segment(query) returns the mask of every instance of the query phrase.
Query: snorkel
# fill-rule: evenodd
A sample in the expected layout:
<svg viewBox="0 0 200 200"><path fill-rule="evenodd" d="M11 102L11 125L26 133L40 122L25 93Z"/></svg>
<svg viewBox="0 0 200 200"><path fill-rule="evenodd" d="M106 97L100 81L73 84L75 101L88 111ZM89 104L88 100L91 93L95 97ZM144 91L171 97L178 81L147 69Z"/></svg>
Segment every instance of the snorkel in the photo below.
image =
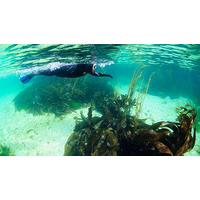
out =
<svg viewBox="0 0 200 200"><path fill-rule="evenodd" d="M92 69L92 74L94 74L95 73L96 65L97 64L93 64Z"/></svg>

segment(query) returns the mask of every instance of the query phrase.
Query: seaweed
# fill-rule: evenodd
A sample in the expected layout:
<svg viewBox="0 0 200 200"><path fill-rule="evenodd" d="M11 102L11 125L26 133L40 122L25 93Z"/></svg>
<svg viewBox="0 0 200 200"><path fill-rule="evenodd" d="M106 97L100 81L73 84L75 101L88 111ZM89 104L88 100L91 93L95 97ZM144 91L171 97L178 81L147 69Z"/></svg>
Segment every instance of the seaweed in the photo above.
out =
<svg viewBox="0 0 200 200"><path fill-rule="evenodd" d="M196 140L196 128L194 127L196 115L196 110L190 105L183 106L177 109L178 115L178 122L166 122L164 121L155 123L151 125L146 124L144 120L140 119L137 112L141 112L141 109L137 109L136 114L132 114L131 109L136 109L137 107L141 107L144 98L141 98L139 102L135 96L134 98L134 91L136 87L136 83L141 75L141 72L137 72L134 76L130 85L129 90L127 95L116 95L104 97L96 109L101 112L102 116L97 117L92 115L93 107L88 108L88 117L81 114L81 120L77 121L74 131L67 141L65 145L64 155L75 155L80 156L84 155L91 156L117 156L115 155L124 156L161 156L165 155L172 156L177 156L182 155L193 148ZM152 77L151 75L143 93L143 97L147 92Z"/></svg>
<svg viewBox="0 0 200 200"><path fill-rule="evenodd" d="M139 118L142 111L143 103L147 93L148 92L151 81L154 74L153 72L150 76L146 85L144 84L142 84L143 87L137 97L136 100L135 114L137 119Z"/></svg>
<svg viewBox="0 0 200 200"><path fill-rule="evenodd" d="M10 147L0 144L0 156L14 156L14 152L12 151Z"/></svg>
<svg viewBox="0 0 200 200"><path fill-rule="evenodd" d="M194 147L196 139L196 127L195 120L197 116L197 113L195 109L192 105L188 104L186 104L183 108L182 106L177 108L178 115L177 119L179 122L181 131L182 131L180 135L179 133L179 142L180 140L179 148L176 153L176 155L180 155L187 151L191 150ZM193 135L191 134L192 132L193 130Z"/></svg>
<svg viewBox="0 0 200 200"><path fill-rule="evenodd" d="M182 155L194 147L196 136L196 129L192 128L195 117L194 113L187 110L187 113L192 116L188 122L187 120L187 128L181 125L186 123L185 119L179 123L177 122L159 122L152 125L147 125L143 120L137 119L137 124L133 116L125 114L121 106L117 107L115 103L111 105L107 107L105 114L100 117L92 117L92 109L89 107L88 117L82 117L82 121L79 121L76 125L74 131L68 140L65 146L65 151L64 155L98 155L102 156L109 155L118 155L122 156L124 155L128 156L133 155ZM112 108L115 107L114 114L117 110L119 111L118 115L113 114ZM179 118L181 118L179 113Z"/></svg>
<svg viewBox="0 0 200 200"><path fill-rule="evenodd" d="M98 104L99 100L106 96L114 94L114 90L112 86L108 82L106 79L100 79L91 77L87 76L89 77L85 77L77 79L67 79L55 77L44 77L36 78L30 86L26 88L14 98L14 102L16 110L24 110L35 115L39 115L47 113L53 113L56 117L61 117L65 114L85 106L91 103Z"/></svg>

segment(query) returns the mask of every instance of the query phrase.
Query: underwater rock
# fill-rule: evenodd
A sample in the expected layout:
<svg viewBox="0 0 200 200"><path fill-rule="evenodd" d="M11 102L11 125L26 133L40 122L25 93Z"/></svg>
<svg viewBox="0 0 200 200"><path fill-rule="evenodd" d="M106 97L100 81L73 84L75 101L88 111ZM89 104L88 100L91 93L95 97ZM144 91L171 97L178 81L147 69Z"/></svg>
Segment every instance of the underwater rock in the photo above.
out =
<svg viewBox="0 0 200 200"><path fill-rule="evenodd" d="M127 95L120 95L106 96L96 105L96 109L103 115L98 117L93 117L92 112L93 108L91 106L88 110L88 115L86 118L82 113L81 116L82 120L77 122L74 131L65 144L65 148L64 155L75 155L80 156L84 155L91 156L117 156L115 155L124 156L161 156L166 155L170 156L175 155L183 155L194 147L196 139L196 127L193 128L196 116L197 116L196 110L192 106L188 105L177 108L178 116L177 118L178 122L158 122L151 125L146 124L144 120L139 119L142 104L150 83L152 76L150 77L141 99L141 96L134 98L134 92L137 82L141 75L142 71L140 69L134 73ZM135 109L135 115L131 114L133 109Z"/></svg>
<svg viewBox="0 0 200 200"><path fill-rule="evenodd" d="M170 155L168 156L177 155L183 155L194 147L196 136L196 129L193 127L196 114L195 110L191 107L187 106L179 108L181 109L178 113L178 118L179 122L160 122L150 125L146 124L143 120L138 119L131 115L127 108L127 103L123 100L128 96L122 96L118 97L107 98L102 104L102 117L92 117L92 109L89 107L88 116L82 116L82 121L77 122L74 131L66 143L64 155L69 155L80 156L84 155L89 156L117 156L115 155L124 156L159 156Z"/></svg>
<svg viewBox="0 0 200 200"><path fill-rule="evenodd" d="M14 102L15 106L17 110L24 110L28 112L33 114L38 115L46 113L52 113L56 116L61 116L67 113L85 106L89 103L93 102L94 104L98 104L100 99L104 98L104 97L109 95L113 95L114 91L113 87L110 85L106 79L98 79L91 77L84 77L77 79L68 79L53 77L40 77L35 79L31 85L25 89L15 97Z"/></svg>

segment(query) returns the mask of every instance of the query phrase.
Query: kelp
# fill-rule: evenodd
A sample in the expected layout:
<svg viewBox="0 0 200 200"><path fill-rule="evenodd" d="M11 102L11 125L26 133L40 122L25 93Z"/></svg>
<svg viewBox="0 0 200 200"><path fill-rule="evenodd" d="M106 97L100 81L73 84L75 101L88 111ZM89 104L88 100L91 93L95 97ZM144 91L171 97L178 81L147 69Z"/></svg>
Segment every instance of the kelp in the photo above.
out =
<svg viewBox="0 0 200 200"><path fill-rule="evenodd" d="M179 122L160 122L150 125L147 124L142 120L137 119L137 124L133 116L124 114L122 107L115 107L114 114L117 110L119 111L118 115L113 114L112 109L116 105L115 102L113 106L107 107L106 114L99 117L92 117L92 110L90 107L86 118L85 115L76 125L74 131L68 140L65 146L65 151L64 155L97 155L101 156L110 155L130 156L145 155L183 155L194 147L196 136L196 129L192 128L195 116L192 110L187 110L187 118L182 119L181 113L177 116L183 120Z"/></svg>
<svg viewBox="0 0 200 200"><path fill-rule="evenodd" d="M145 99L147 92L148 92L151 81L154 74L153 72L150 76L146 85L144 84L142 84L142 88L143 87L140 91L137 97L136 96L136 101L135 114L137 119L140 118L140 115L142 111L143 103Z"/></svg>
<svg viewBox="0 0 200 200"><path fill-rule="evenodd" d="M0 144L0 156L14 156L15 155L13 151L12 152L11 148L5 145Z"/></svg>
<svg viewBox="0 0 200 200"><path fill-rule="evenodd" d="M194 147L196 136L196 130L194 126L196 115L196 111L192 106L188 105L178 108L177 107L178 116L177 118L178 122L172 122L164 121L155 123L151 125L146 124L145 121L138 118L139 114L132 114L131 109L136 109L138 101L141 107L142 102L140 102L133 96L137 81L141 75L141 72L137 72L134 76L129 88L128 95L116 95L104 97L96 109L103 115L98 117L92 115L93 107L90 107L88 111L88 116L81 115L81 119L77 121L74 131L68 139L65 145L64 155L83 156L83 155L90 156L149 156L147 155L154 156L172 155L176 156L183 155ZM146 94L152 77L151 75L146 87L145 92Z"/></svg>
<svg viewBox="0 0 200 200"><path fill-rule="evenodd" d="M42 77L34 79L32 85L29 86L16 96L14 100L15 108L20 111L20 110L24 110L35 115L40 115L46 113L52 113L56 116L61 116L67 113L83 107L92 102L97 105L100 98L101 99L108 95L113 95L114 91L113 87L110 85L106 79L92 77L86 76L88 77L84 77L77 79L72 79L53 77Z"/></svg>

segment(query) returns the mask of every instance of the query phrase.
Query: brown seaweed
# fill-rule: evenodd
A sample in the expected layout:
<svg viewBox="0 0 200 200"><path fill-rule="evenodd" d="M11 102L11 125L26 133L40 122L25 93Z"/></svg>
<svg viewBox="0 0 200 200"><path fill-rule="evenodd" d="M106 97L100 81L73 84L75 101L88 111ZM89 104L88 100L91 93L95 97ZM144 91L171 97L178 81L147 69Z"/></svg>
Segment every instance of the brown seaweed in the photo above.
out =
<svg viewBox="0 0 200 200"><path fill-rule="evenodd" d="M88 116L86 117L82 115L82 121L78 121L72 134L66 143L64 155L75 155L112 156L116 155L123 156L162 156L166 155L170 156L174 155L175 156L183 155L194 147L196 136L196 130L194 126L195 119L197 114L194 108L189 105L184 106L177 109L178 115L178 122L172 122L164 121L149 125L145 123L145 121L138 118L139 115L133 115L130 111L137 106L138 101L133 97L136 83L134 79L133 79L127 95L117 95L104 97L96 109L101 112L102 116L96 117L92 115L92 106L88 110ZM136 73L135 78L137 82L140 73ZM145 93L148 92L146 88Z"/></svg>
<svg viewBox="0 0 200 200"><path fill-rule="evenodd" d="M187 121L188 126L187 127L181 125L186 123L185 121L181 121L181 123L173 122L160 122L152 125L152 126L145 124L143 120L138 120L136 125L133 116L129 115L125 115L119 114L116 118L113 114L108 115L104 115L100 117L92 117L91 110L89 108L88 118L78 123L75 128L75 131L68 140L65 146L65 155L102 155L100 156L109 155L178 155L182 155L193 148L195 143L195 136L196 132L195 128L191 127L195 117L194 113L187 112L190 117L190 121ZM107 112L110 112L109 108L107 108ZM191 134L193 129L193 135ZM179 115L180 119L182 117Z"/></svg>

